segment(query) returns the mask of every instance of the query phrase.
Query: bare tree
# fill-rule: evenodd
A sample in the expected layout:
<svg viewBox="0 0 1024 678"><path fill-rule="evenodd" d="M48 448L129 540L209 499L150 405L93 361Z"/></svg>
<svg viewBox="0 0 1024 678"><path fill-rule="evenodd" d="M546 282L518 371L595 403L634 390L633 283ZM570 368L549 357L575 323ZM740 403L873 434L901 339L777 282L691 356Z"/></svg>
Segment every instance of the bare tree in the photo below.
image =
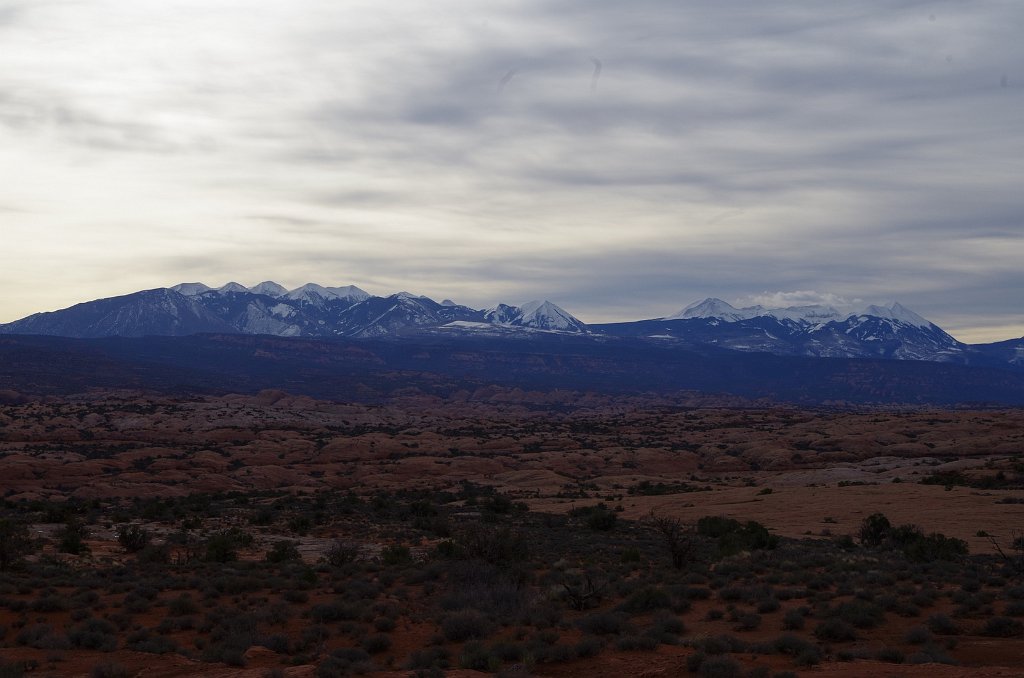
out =
<svg viewBox="0 0 1024 678"><path fill-rule="evenodd" d="M0 517L0 572L8 569L22 557L32 552L34 548L34 542L30 535L26 524Z"/></svg>
<svg viewBox="0 0 1024 678"><path fill-rule="evenodd" d="M657 532L670 554L673 566L677 569L681 569L693 559L698 547L698 538L694 525L685 523L679 518L655 515L653 508L644 521Z"/></svg>
<svg viewBox="0 0 1024 678"><path fill-rule="evenodd" d="M1017 530L1011 531L1011 542L1009 547L1010 553L1005 552L996 536L989 534L988 538L998 554L1013 573L1018 576L1024 576L1024 532Z"/></svg>
<svg viewBox="0 0 1024 678"><path fill-rule="evenodd" d="M568 583L563 583L568 598L573 608L577 610L584 610L600 601L603 591L607 588L608 582L599 583L595 583L590 573L585 573L579 580Z"/></svg>

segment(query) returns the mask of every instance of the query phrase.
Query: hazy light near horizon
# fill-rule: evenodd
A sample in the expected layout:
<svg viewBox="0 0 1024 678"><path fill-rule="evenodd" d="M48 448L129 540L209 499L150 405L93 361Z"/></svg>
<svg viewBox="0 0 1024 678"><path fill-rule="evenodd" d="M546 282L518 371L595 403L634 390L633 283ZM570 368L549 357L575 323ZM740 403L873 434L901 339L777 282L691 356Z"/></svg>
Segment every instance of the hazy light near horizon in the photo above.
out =
<svg viewBox="0 0 1024 678"><path fill-rule="evenodd" d="M379 295L404 290L477 306L547 297L589 322L664 316L708 295L741 304L753 299L899 300L964 340L992 340L1024 335L1024 205L1018 185L1024 169L1024 43L1017 35L1024 7L1012 2L955 3L870 0L856 3L669 2L421 2L180 0L13 0L0 8L0 144L1 322L95 298L188 281L355 284Z"/></svg>

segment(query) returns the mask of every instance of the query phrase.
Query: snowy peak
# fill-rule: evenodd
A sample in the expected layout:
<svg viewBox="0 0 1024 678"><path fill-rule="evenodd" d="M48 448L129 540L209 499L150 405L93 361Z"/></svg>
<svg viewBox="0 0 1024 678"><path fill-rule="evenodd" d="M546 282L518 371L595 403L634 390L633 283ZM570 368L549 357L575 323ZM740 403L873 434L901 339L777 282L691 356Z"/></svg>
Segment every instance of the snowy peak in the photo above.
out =
<svg viewBox="0 0 1024 678"><path fill-rule="evenodd" d="M888 306L882 306L872 305L867 307L860 315L872 316L899 321L912 326L927 329L933 326L931 322L897 302L894 302Z"/></svg>
<svg viewBox="0 0 1024 678"><path fill-rule="evenodd" d="M717 319L729 322L749 319L764 314L764 309L759 306L738 309L718 298L708 298L690 305L674 315L665 317L664 320L688 319L692 318Z"/></svg>
<svg viewBox="0 0 1024 678"><path fill-rule="evenodd" d="M265 281L247 289L254 294L261 294L275 298L283 296L289 292L284 286L272 281Z"/></svg>
<svg viewBox="0 0 1024 678"><path fill-rule="evenodd" d="M339 298L354 302L364 301L372 296L363 290L353 285L333 287L325 288L330 292L334 294Z"/></svg>
<svg viewBox="0 0 1024 678"><path fill-rule="evenodd" d="M235 293L248 293L249 289L236 282L229 282L215 291L222 294Z"/></svg>
<svg viewBox="0 0 1024 678"><path fill-rule="evenodd" d="M788 321L803 325L818 325L830 322L842 322L851 317L866 316L882 318L898 321L914 327L925 328L932 327L932 323L897 302L884 306L872 305L860 312L850 309L842 310L831 305L819 304L803 305L775 308L766 308L760 305L741 308L737 308L718 298L708 298L690 305L674 315L663 318L663 320L673 320L697 318L708 319L715 319L730 323L765 316L781 321Z"/></svg>
<svg viewBox="0 0 1024 678"><path fill-rule="evenodd" d="M501 303L496 306L484 311L484 319L488 322L494 324L512 324L514 320L518 317L521 311L518 307Z"/></svg>
<svg viewBox="0 0 1024 678"><path fill-rule="evenodd" d="M194 282L190 283L181 283L168 288L185 296L195 296L211 290L212 288L200 282Z"/></svg>
<svg viewBox="0 0 1024 678"><path fill-rule="evenodd" d="M326 300L341 298L339 295L320 285L313 283L308 283L299 287L287 292L285 298L296 301L303 301L309 303L320 304Z"/></svg>
<svg viewBox="0 0 1024 678"><path fill-rule="evenodd" d="M396 299L403 300L421 300L428 298L422 295L416 295L406 291L403 291L390 296Z"/></svg>
<svg viewBox="0 0 1024 678"><path fill-rule="evenodd" d="M805 305L774 309L768 309L764 311L765 315L769 315L779 320L788 320L800 323L818 324L841 320L850 317L848 313L844 314L833 306L825 305Z"/></svg>
<svg viewBox="0 0 1024 678"><path fill-rule="evenodd" d="M549 301L530 301L521 307L500 304L495 307L484 312L484 319L493 324L522 327L551 331L578 333L588 333L586 325L566 311Z"/></svg>

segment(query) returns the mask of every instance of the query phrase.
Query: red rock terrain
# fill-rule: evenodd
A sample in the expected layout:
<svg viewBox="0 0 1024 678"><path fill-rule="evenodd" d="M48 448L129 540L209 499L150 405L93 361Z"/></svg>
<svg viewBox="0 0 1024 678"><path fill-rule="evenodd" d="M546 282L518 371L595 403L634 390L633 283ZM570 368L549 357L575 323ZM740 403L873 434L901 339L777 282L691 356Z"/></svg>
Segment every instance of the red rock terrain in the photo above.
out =
<svg viewBox="0 0 1024 678"><path fill-rule="evenodd" d="M784 538L855 536L866 516L882 512L896 524L909 523L967 541L972 553L993 553L994 542L1004 545L1024 526L1024 413L1020 410L800 410L781 407L755 408L693 396L674 399L529 392L489 388L457 394L446 401L416 395L379 406L333 403L272 391L253 396L176 398L127 392L98 392L74 397L35 399L7 393L0 404L0 488L8 506L36 500L100 500L114 506L134 499L231 492L312 493L336 489L369 498L374 492L416 489L457 490L463 481L490 487L540 513L562 514L600 500L618 508L622 519L641 520L653 513L691 523L708 514L757 521ZM789 657L740 657L745 666L810 675L859 676L1024 676L1024 639L968 637L955 650L962 666L892 664L863 658L855 662L826 661L812 668L794 669ZM247 651L245 668L199 661L174 654L72 650L50 666L42 661L41 675L88 675L98 663L114 659L130 676L214 676L315 675L314 665L283 666L277 653L256 646ZM661 645L655 652L605 650L597 656L534 666L532 676L685 675L690 646ZM242 560L259 561L277 539L295 538L304 562L314 565L339 538L360 543L366 557L378 557L390 540L367 524L333 524L303 535L282 532L280 527L251 528L257 539ZM113 524L94 526L89 537L91 556L67 559L74 568L125 560ZM427 643L437 629L409 615L392 635L395 656L404 656ZM701 622L711 603L697 603L686 616L689 631L708 634L729 633L730 622ZM869 643L895 644L920 620L896 620L865 635ZM38 649L11 645L11 630L2 657L9 662L41 658ZM39 524L33 530L49 542L43 553L60 558L53 545L59 525ZM921 479L956 472L957 483L921 484ZM776 617L759 632L767 639L784 630ZM54 626L71 624L65 612L46 618ZM149 525L160 540L170 533L155 522ZM218 528L250 523L221 517ZM409 670L390 670L375 675L408 676ZM472 671L452 669L446 675L482 675ZM299 634L297 620L287 633Z"/></svg>

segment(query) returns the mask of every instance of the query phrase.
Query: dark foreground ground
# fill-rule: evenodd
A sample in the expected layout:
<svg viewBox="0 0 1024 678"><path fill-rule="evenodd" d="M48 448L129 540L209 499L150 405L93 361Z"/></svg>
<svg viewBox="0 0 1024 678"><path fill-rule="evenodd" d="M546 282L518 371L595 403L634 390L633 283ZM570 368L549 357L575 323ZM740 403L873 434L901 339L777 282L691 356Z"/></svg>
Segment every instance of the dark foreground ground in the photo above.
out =
<svg viewBox="0 0 1024 678"><path fill-rule="evenodd" d="M1018 410L938 410L757 408L699 396L615 396L489 387L438 397L414 392L381 404L342 404L268 391L254 395L183 397L123 391L40 397L8 393L0 412L0 485L4 490L0 536L0 675L184 676L197 675L502 675L889 676L1013 676L1024 663L1024 542L1015 542L1024 523L1024 415Z"/></svg>

